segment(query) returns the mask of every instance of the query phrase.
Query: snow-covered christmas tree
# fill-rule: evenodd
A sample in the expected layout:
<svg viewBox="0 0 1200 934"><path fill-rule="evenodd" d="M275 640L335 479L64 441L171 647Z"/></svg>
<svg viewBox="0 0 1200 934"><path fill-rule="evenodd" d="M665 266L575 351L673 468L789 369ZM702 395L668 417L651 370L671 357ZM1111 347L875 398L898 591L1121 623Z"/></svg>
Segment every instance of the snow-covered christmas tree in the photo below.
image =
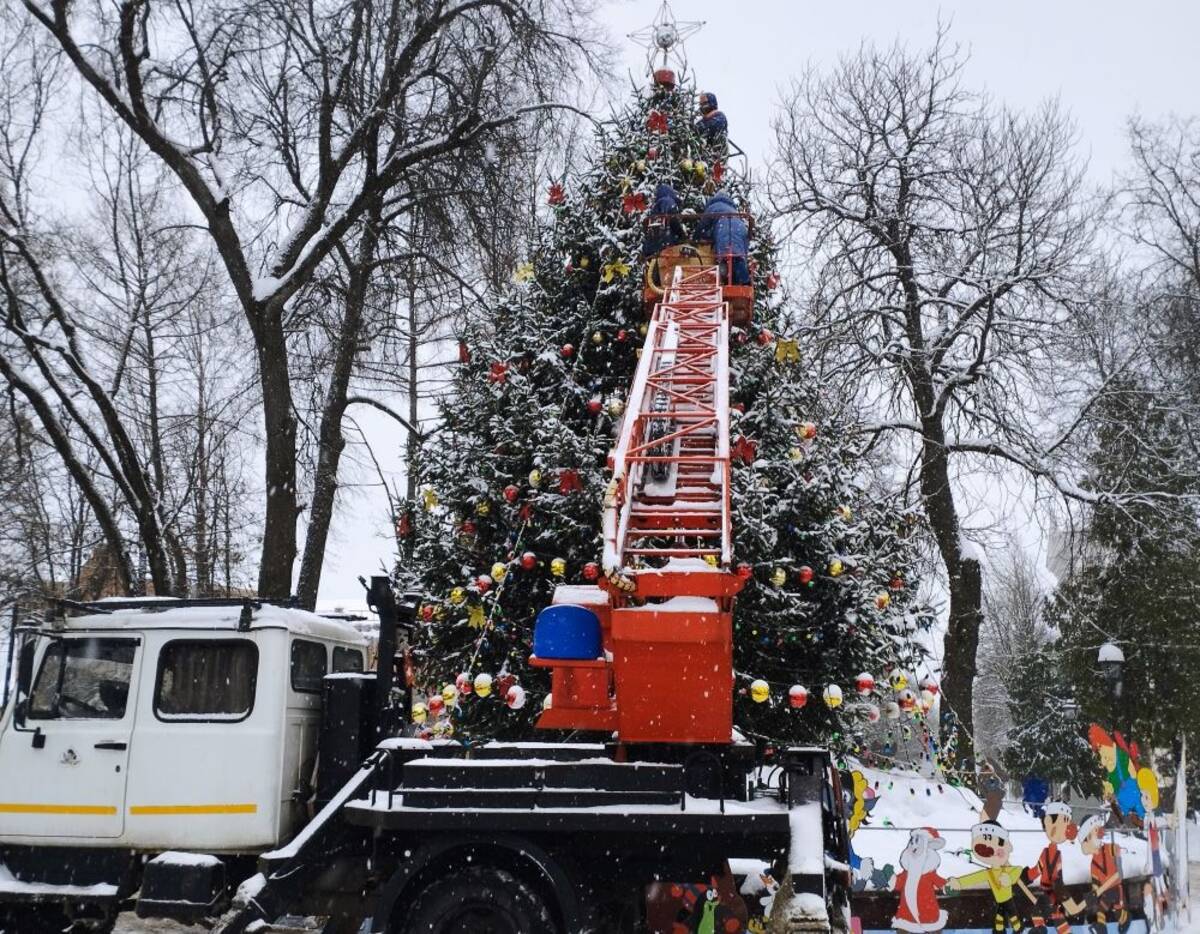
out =
<svg viewBox="0 0 1200 934"><path fill-rule="evenodd" d="M659 184L674 186L685 220L722 187L746 210L750 183L727 164L725 140L709 141L695 128L696 87L655 82L597 131L592 157L548 186L549 218L491 319L476 323L461 335L461 364L442 412L443 426L424 446L420 462L420 497L404 530L410 539L397 571L400 586L426 593L414 655L416 694L440 709L443 687L450 704L437 728L469 739L527 736L549 686L546 674L528 667L534 619L561 583L593 581L599 573L602 500L607 482L606 465L645 332L643 236ZM853 750L866 725L898 700L920 715L914 634L932 624L932 614L917 598L916 560L919 523L872 481L852 407L824 393L808 371L775 264L775 246L764 224L752 229L750 262L756 299L752 325L734 329L731 378L735 559L752 573L735 609L735 722L747 736L780 741L823 741ZM892 694L891 670L909 672L909 694ZM872 674L878 687L857 690L860 673ZM792 688L799 685L810 693L806 705Z"/></svg>

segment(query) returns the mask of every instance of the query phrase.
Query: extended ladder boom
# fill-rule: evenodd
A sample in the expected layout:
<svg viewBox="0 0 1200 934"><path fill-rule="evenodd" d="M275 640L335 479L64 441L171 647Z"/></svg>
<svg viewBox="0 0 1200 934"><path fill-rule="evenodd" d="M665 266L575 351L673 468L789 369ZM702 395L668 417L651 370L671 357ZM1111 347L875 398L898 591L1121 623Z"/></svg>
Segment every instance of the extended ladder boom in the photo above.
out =
<svg viewBox="0 0 1200 934"><path fill-rule="evenodd" d="M732 527L730 509L729 376L729 319L716 267L675 268L673 281L651 316L639 363L629 394L625 417L612 459L613 475L605 502L603 568L611 585L635 596L732 595L741 584L732 571Z"/></svg>

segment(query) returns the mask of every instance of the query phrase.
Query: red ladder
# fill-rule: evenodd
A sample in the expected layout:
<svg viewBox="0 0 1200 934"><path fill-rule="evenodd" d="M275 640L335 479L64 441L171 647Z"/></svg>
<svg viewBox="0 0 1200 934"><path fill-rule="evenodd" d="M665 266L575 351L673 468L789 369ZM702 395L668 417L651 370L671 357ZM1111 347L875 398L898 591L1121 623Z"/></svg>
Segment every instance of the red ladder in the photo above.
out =
<svg viewBox="0 0 1200 934"><path fill-rule="evenodd" d="M716 267L676 267L673 281L652 314L612 462L613 474L605 501L603 566L610 591L642 597L690 595L719 597L734 595L743 582L732 573L732 528L730 506L729 381L729 318Z"/></svg>

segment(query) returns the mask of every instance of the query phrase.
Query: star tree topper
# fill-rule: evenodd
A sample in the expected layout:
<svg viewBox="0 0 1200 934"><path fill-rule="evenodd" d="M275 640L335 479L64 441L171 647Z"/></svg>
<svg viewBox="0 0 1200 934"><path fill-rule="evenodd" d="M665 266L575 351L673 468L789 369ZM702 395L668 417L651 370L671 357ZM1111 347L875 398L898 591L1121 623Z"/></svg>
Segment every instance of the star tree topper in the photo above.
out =
<svg viewBox="0 0 1200 934"><path fill-rule="evenodd" d="M656 67L668 68L673 57L681 71L686 69L686 58L683 45L684 40L698 31L704 25L704 21L677 21L667 0L663 1L651 25L628 35L628 38L647 49L647 72L652 73ZM661 53L661 62L656 65L656 57Z"/></svg>

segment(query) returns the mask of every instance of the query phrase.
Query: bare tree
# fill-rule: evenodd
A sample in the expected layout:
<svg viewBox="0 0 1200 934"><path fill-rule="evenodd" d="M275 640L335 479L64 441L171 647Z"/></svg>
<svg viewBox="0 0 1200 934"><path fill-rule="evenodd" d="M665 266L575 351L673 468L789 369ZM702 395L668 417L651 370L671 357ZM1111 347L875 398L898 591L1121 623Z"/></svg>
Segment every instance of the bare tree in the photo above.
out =
<svg viewBox="0 0 1200 934"><path fill-rule="evenodd" d="M1194 292L1200 289L1200 119L1175 117L1157 123L1135 118L1130 120L1128 130L1133 166L1122 182L1120 200L1128 234L1136 244L1148 250L1151 265L1177 284L1186 282Z"/></svg>
<svg viewBox="0 0 1200 934"><path fill-rule="evenodd" d="M1041 617L1045 593L1034 559L1022 544L1014 539L990 567L983 597L984 620L981 628L978 655L980 673L975 686L975 729L976 745L980 754L999 760L1007 745L1006 736L1012 725L1008 702L1014 695L1018 664L1031 650L1047 641Z"/></svg>
<svg viewBox="0 0 1200 934"><path fill-rule="evenodd" d="M1058 346L1072 323L1073 301L1080 297L1090 240L1091 214L1084 206L1080 166L1073 157L1071 124L1053 102L1030 114L1016 114L961 86L963 59L940 32L932 48L921 54L864 47L825 76L810 73L793 83L775 127L777 146L770 191L780 216L801 234L813 275L814 335L842 377L855 383L880 409L879 431L909 440L920 494L945 571L950 598L944 674L947 704L970 735L982 593L980 561L966 542L956 481L959 470L999 464L1018 469L1067 496L1091 498L1056 469L1055 459L1076 429L1086 385L1053 368Z"/></svg>
<svg viewBox="0 0 1200 934"><path fill-rule="evenodd" d="M545 92L544 69L553 62L559 75L584 47L578 9L570 0L518 3L506 0L350 0L319 6L257 0L240 3L159 4L148 0L121 0L114 13L108 3L23 0L26 10L52 34L81 77L176 177L203 219L255 341L265 436L266 504L259 588L264 596L288 595L297 547L297 435L288 343L289 303L339 247L360 253L378 233L371 227L384 199L403 197L401 186L421 166L468 149L540 104L494 109L498 82ZM357 227L356 244L345 245Z"/></svg>

